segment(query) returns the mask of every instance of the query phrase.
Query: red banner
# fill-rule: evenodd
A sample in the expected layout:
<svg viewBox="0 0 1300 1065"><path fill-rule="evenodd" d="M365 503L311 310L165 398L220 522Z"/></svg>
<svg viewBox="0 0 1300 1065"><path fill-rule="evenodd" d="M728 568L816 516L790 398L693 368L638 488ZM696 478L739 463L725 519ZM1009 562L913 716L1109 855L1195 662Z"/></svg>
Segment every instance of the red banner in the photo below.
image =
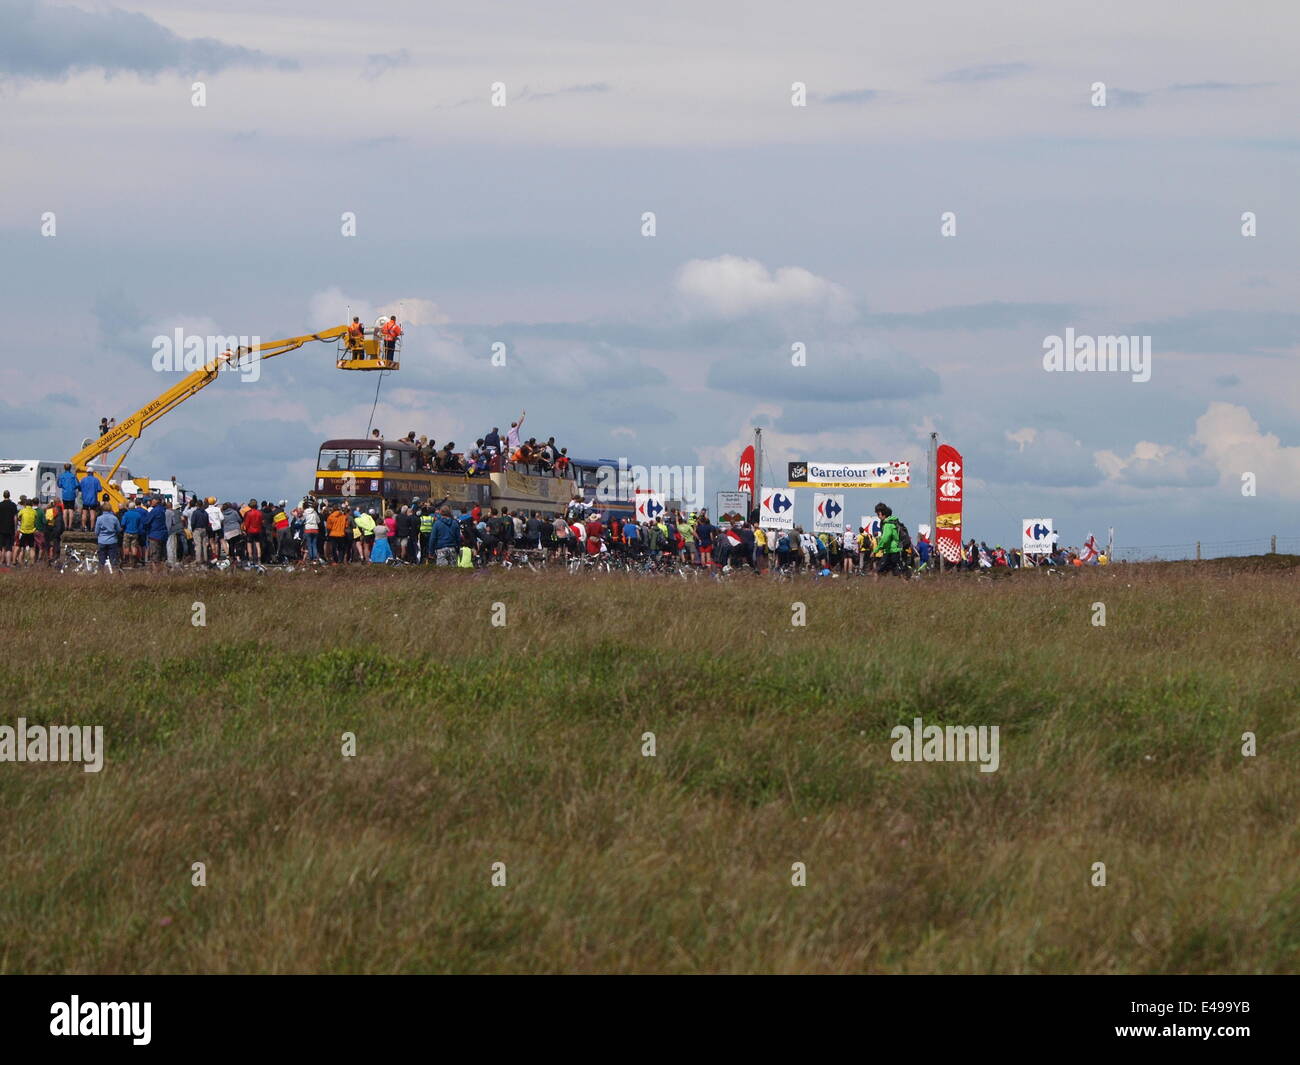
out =
<svg viewBox="0 0 1300 1065"><path fill-rule="evenodd" d="M750 445L743 452L740 460L738 474L738 490L749 493L752 502L755 497L755 451L754 446Z"/></svg>
<svg viewBox="0 0 1300 1065"><path fill-rule="evenodd" d="M947 561L954 563L960 561L962 545L963 461L959 452L950 445L944 444L937 449L937 470L935 547Z"/></svg>

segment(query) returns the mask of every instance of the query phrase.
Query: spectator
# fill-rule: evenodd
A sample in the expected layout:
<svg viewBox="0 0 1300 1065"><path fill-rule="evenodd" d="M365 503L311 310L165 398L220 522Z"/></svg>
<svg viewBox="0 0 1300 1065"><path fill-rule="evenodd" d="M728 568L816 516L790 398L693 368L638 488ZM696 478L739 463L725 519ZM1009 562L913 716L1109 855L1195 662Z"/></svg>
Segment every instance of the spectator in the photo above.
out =
<svg viewBox="0 0 1300 1065"><path fill-rule="evenodd" d="M101 482L92 471L88 470L85 476L79 480L78 487L81 493L82 505L82 528L88 530L94 527L95 519L100 508L100 498L99 494L103 486Z"/></svg>
<svg viewBox="0 0 1300 1065"><path fill-rule="evenodd" d="M456 565L456 556L460 541L460 528L457 522L453 519L450 507L444 505L433 524L430 539L431 551L438 567L450 566Z"/></svg>
<svg viewBox="0 0 1300 1065"><path fill-rule="evenodd" d="M118 517L110 509L106 508L101 512L97 513L94 529L96 537L98 562L102 565L107 565L111 572L113 564L118 561L118 539L121 528Z"/></svg>

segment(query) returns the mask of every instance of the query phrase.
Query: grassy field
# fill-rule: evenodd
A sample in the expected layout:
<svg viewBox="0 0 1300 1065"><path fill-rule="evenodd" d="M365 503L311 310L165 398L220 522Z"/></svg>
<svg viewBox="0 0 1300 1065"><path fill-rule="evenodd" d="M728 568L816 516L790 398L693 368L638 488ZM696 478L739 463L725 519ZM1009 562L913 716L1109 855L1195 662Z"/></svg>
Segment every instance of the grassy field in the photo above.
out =
<svg viewBox="0 0 1300 1065"><path fill-rule="evenodd" d="M1300 572L1293 558L915 582L735 580L724 585L644 578L394 571L195 576L2 574L5 723L103 724L108 755L98 775L68 764L0 763L0 972L623 972L1275 972L1300 970ZM1002 765L892 762L889 729L919 716L931 723L999 725ZM205 862L207 887L192 887L192 862ZM807 886L792 886L792 863L806 863ZM491 885L492 863L505 862L506 887ZM795 601L806 604L806 627L790 625ZM356 734L356 757L341 756L343 733ZM1241 755L1245 731L1258 735L1255 757ZM1105 862L1107 886L1092 886L1094 862ZM191 625L194 602L205 604L206 627ZM642 756L644 732L655 733L656 756ZM1107 625L1093 626L1095 602L1105 603ZM492 626L493 604L504 604L505 626Z"/></svg>

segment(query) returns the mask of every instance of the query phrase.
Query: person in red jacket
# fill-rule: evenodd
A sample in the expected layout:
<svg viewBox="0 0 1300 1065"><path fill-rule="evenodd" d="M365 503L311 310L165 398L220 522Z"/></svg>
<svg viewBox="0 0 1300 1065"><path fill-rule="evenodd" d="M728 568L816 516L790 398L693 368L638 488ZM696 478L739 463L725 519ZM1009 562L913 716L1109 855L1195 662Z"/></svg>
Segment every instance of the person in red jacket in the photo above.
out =
<svg viewBox="0 0 1300 1065"><path fill-rule="evenodd" d="M604 527L600 521L600 515L594 512L587 517L584 526L586 541L586 550L588 555L598 555L601 551L604 533Z"/></svg>
<svg viewBox="0 0 1300 1065"><path fill-rule="evenodd" d="M263 516L256 500L250 500L248 508L243 517L243 530L249 549L251 561L257 563L259 559L261 540L261 534L263 530Z"/></svg>

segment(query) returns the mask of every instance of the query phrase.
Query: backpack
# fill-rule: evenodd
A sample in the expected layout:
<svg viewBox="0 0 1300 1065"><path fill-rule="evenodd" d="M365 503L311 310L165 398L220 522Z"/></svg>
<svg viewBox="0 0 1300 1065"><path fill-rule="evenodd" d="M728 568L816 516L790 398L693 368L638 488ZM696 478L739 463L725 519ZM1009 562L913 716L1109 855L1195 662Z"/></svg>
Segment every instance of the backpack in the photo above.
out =
<svg viewBox="0 0 1300 1065"><path fill-rule="evenodd" d="M459 549L457 566L460 568L474 568L473 553L470 547L464 546Z"/></svg>
<svg viewBox="0 0 1300 1065"><path fill-rule="evenodd" d="M897 523L898 538L901 552L905 555L913 550L913 544L909 532L904 522L898 518Z"/></svg>

